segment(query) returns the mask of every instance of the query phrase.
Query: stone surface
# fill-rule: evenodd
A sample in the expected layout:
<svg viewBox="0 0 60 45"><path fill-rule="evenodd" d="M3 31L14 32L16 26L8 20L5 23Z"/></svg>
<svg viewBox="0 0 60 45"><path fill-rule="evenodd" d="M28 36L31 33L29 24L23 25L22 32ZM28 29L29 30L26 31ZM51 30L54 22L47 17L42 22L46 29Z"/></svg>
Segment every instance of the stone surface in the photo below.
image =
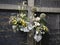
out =
<svg viewBox="0 0 60 45"><path fill-rule="evenodd" d="M13 12L9 11L1 11L0 9L0 45L27 45L27 33L26 33L19 31L15 33L13 32L11 26L8 22L9 21L9 17L12 15L16 15L17 14L17 10L16 13L14 10Z"/></svg>
<svg viewBox="0 0 60 45"><path fill-rule="evenodd" d="M26 0L0 0L0 4L20 4L24 1L28 1Z"/></svg>
<svg viewBox="0 0 60 45"><path fill-rule="evenodd" d="M35 6L42 7L60 7L60 6L59 3L60 5L60 0L35 0Z"/></svg>

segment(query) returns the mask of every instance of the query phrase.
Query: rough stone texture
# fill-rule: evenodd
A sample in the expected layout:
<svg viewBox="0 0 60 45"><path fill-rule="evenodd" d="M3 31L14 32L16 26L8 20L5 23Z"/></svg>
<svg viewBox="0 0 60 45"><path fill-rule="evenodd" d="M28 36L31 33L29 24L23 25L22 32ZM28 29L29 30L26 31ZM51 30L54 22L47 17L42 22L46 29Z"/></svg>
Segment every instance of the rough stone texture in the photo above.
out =
<svg viewBox="0 0 60 45"><path fill-rule="evenodd" d="M16 15L18 13L15 11L1 11L0 9L0 45L27 45L27 33L26 33L19 31L15 33L12 31L11 25L9 25L8 20L9 22L9 17L12 15Z"/></svg>
<svg viewBox="0 0 60 45"><path fill-rule="evenodd" d="M50 36L49 41L49 45L60 45L60 25L59 24L60 20L59 22L60 18L60 14L54 13L48 13L47 16L46 20L47 18L47 22L49 29L49 38Z"/></svg>
<svg viewBox="0 0 60 45"><path fill-rule="evenodd" d="M28 1L26 0L0 0L0 4L20 4L24 1Z"/></svg>
<svg viewBox="0 0 60 45"><path fill-rule="evenodd" d="M60 7L60 6L59 3L60 5L60 0L35 0L35 6L42 7Z"/></svg>
<svg viewBox="0 0 60 45"><path fill-rule="evenodd" d="M50 27L50 29L60 29L59 26L59 22L60 18L59 20L60 16L59 18L60 14L56 13L49 13L48 15L47 13L47 18L45 18L49 21L47 22Z"/></svg>

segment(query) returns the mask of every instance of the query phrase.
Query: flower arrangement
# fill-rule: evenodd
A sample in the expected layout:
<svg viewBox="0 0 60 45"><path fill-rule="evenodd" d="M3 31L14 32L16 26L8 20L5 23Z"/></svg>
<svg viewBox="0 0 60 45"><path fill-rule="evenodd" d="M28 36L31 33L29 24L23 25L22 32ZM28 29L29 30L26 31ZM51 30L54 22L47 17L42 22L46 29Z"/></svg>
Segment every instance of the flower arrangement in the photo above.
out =
<svg viewBox="0 0 60 45"><path fill-rule="evenodd" d="M29 24L29 19L26 15L26 13L25 15L22 11L21 14L16 16L12 16L10 17L10 21L9 21L12 25L12 27L14 31L15 32L19 30L26 32L30 32L28 31L31 30L31 28L29 28L33 25Z"/></svg>
<svg viewBox="0 0 60 45"><path fill-rule="evenodd" d="M46 25L45 25L45 17L46 17L46 14L45 13L41 13L39 17L35 17L36 16L36 14L34 14L35 11L36 11L36 8L33 8L32 11L33 12L33 17L32 20L27 15L26 13L24 13L26 11L22 9L22 12L18 14L17 14L17 16L12 16L10 17L10 21L9 22L10 24L12 24L12 28L14 32L19 31L19 30L24 32L30 32L31 30L35 31L34 38L35 40L36 41L38 42L41 41L42 38L42 34L45 34L45 32L48 32L48 28L46 27ZM31 23L30 21L32 21ZM23 3L24 4L24 3ZM19 9L20 10L20 9ZM20 12L20 11L19 11ZM32 17L32 16L31 16Z"/></svg>
<svg viewBox="0 0 60 45"><path fill-rule="evenodd" d="M34 37L35 41L39 42L42 38L42 34L45 34L45 32L48 32L48 29L45 25L43 21L44 17L45 19L46 14L42 13L41 15L40 13L40 17L35 17L32 19L33 21L34 22L30 23L30 19L26 16L26 13L25 15L22 11L22 13L20 13L20 15L15 16L11 16L10 21L10 22L12 25L13 31L15 32L19 30L25 32L29 32L30 30L34 30L35 32ZM35 13L35 15L36 15L36 14Z"/></svg>
<svg viewBox="0 0 60 45"><path fill-rule="evenodd" d="M45 32L48 32L48 28L45 26L44 21L43 23L45 16L46 18L46 14L42 13L41 12L40 17L38 17L34 18L34 22L33 22L35 26L34 29L35 27L35 32L34 37L35 41L39 42L42 38L42 34L45 34ZM36 14L35 13L35 15L36 15Z"/></svg>

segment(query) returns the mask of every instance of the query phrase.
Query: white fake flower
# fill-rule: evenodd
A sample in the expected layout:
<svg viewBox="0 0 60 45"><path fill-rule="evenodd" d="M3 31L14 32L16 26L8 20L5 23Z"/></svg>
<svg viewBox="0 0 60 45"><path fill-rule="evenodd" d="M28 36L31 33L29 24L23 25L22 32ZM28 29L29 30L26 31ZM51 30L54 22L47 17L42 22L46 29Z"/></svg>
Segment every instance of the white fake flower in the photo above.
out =
<svg viewBox="0 0 60 45"><path fill-rule="evenodd" d="M19 29L22 31L24 31L24 29L22 28Z"/></svg>
<svg viewBox="0 0 60 45"><path fill-rule="evenodd" d="M40 31L41 34L45 34L44 30L43 32Z"/></svg>
<svg viewBox="0 0 60 45"><path fill-rule="evenodd" d="M24 27L20 29L21 31L25 32L29 32L28 28L26 27Z"/></svg>
<svg viewBox="0 0 60 45"><path fill-rule="evenodd" d="M34 20L39 21L40 19L40 17L36 17L36 19Z"/></svg>
<svg viewBox="0 0 60 45"><path fill-rule="evenodd" d="M35 24L35 26L40 26L40 23L36 22L34 22Z"/></svg>
<svg viewBox="0 0 60 45"><path fill-rule="evenodd" d="M42 38L41 34L37 35L35 33L34 37L35 41L39 42L39 40L40 42Z"/></svg>
<svg viewBox="0 0 60 45"><path fill-rule="evenodd" d="M26 16L26 14L23 15Z"/></svg>
<svg viewBox="0 0 60 45"><path fill-rule="evenodd" d="M34 28L32 24L28 24L28 29L31 30Z"/></svg>
<svg viewBox="0 0 60 45"><path fill-rule="evenodd" d="M25 32L29 32L29 31L27 27L25 27L23 31Z"/></svg>
<svg viewBox="0 0 60 45"><path fill-rule="evenodd" d="M22 18L27 15L22 13L20 15Z"/></svg>
<svg viewBox="0 0 60 45"><path fill-rule="evenodd" d="M37 34L40 32L36 31L36 35Z"/></svg>
<svg viewBox="0 0 60 45"><path fill-rule="evenodd" d="M16 25L12 25L13 31L17 26Z"/></svg>
<svg viewBox="0 0 60 45"><path fill-rule="evenodd" d="M42 34L45 34L45 32L42 32Z"/></svg>
<svg viewBox="0 0 60 45"><path fill-rule="evenodd" d="M17 17L17 21L20 21L21 18Z"/></svg>

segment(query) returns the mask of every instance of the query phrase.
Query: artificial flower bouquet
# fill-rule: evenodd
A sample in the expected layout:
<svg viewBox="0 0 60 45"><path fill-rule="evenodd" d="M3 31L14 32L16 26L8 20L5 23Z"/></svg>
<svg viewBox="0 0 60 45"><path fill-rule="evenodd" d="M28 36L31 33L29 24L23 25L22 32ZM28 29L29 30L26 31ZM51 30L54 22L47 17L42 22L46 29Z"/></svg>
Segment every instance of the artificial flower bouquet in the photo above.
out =
<svg viewBox="0 0 60 45"><path fill-rule="evenodd" d="M35 17L33 22L35 26L33 30L35 30L35 32L34 37L35 41L39 42L42 38L42 34L46 34L44 33L48 32L48 28L46 27L45 20L46 14L45 13L41 13L39 17ZM36 14L35 13L35 15L36 15Z"/></svg>
<svg viewBox="0 0 60 45"><path fill-rule="evenodd" d="M29 29L30 31L33 27L29 20L30 20L27 16L27 15L22 12L23 13L21 13L16 16L12 16L10 17L10 21L8 21L12 24L12 28L14 32L18 31L19 30L25 32L29 32Z"/></svg>
<svg viewBox="0 0 60 45"><path fill-rule="evenodd" d="M39 17L34 17L34 16L33 14L32 23L30 21L29 17L27 16L28 15L22 12L16 16L12 16L10 17L10 21L8 21L12 24L12 28L14 32L19 31L19 30L25 32L30 32L31 30L35 31L34 37L35 41L39 42L42 38L42 34L45 34L45 32L48 32L48 29L44 23L44 19L46 16L46 14L42 13L41 13Z"/></svg>

